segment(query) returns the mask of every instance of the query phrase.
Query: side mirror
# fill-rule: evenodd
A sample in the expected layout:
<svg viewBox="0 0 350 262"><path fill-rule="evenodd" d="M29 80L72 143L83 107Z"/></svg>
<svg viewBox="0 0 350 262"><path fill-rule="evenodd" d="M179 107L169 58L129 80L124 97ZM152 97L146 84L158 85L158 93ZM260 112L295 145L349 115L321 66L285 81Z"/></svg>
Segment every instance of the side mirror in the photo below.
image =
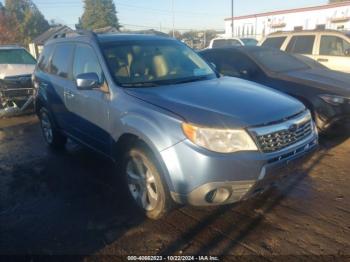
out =
<svg viewBox="0 0 350 262"><path fill-rule="evenodd" d="M91 90L95 88L99 88L99 83L100 81L98 75L95 73L85 73L78 75L76 78L76 85L78 90Z"/></svg>

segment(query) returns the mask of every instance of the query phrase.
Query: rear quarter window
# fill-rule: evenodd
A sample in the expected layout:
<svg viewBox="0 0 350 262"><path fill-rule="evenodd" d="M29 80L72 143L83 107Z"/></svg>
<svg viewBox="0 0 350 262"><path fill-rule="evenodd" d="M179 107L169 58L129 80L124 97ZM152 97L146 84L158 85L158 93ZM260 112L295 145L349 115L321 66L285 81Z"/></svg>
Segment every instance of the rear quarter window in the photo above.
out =
<svg viewBox="0 0 350 262"><path fill-rule="evenodd" d="M49 72L49 65L50 59L52 55L53 47L53 45L48 45L50 46L45 46L44 49L41 54L38 63L38 67L41 71L45 72Z"/></svg>
<svg viewBox="0 0 350 262"><path fill-rule="evenodd" d="M249 76L259 71L259 69L253 61L246 55L236 51L232 50L229 51L225 50L217 50L214 52L203 52L202 55L207 61L215 64L218 71L222 74L226 76L238 77L245 78L249 78ZM246 72L246 76L244 73L242 72Z"/></svg>
<svg viewBox="0 0 350 262"><path fill-rule="evenodd" d="M270 37L272 38L267 38L262 44L262 46L267 47L275 48L279 49L281 48L283 44L286 39L286 37Z"/></svg>

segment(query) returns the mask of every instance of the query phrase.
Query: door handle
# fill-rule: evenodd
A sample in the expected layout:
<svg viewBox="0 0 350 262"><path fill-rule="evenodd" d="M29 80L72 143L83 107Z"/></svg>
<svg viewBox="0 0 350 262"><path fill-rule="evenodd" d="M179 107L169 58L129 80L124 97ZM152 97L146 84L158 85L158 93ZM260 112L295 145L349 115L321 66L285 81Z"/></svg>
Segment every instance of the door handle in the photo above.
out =
<svg viewBox="0 0 350 262"><path fill-rule="evenodd" d="M316 60L319 62L328 62L329 60L324 58L320 58Z"/></svg>
<svg viewBox="0 0 350 262"><path fill-rule="evenodd" d="M69 99L73 99L75 96L73 92L69 91L64 91L64 96L68 98Z"/></svg>

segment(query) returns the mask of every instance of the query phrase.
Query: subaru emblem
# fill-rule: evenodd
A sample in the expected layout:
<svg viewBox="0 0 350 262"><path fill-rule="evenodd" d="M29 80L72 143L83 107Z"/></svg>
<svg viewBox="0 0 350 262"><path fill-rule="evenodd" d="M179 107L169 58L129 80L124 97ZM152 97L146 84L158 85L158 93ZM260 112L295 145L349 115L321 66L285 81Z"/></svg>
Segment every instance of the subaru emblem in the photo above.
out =
<svg viewBox="0 0 350 262"><path fill-rule="evenodd" d="M293 125L289 126L288 131L293 132L294 132L298 129L298 125L296 124L291 124Z"/></svg>

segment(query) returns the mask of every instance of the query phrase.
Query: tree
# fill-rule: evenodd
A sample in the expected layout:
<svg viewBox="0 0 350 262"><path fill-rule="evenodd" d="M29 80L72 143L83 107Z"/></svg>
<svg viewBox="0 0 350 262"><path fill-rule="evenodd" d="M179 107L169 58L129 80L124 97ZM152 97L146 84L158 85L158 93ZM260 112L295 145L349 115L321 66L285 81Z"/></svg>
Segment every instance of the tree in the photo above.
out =
<svg viewBox="0 0 350 262"><path fill-rule="evenodd" d="M77 29L83 29L92 30L107 27L109 26L114 27L119 30L121 26L120 25L117 16L116 8L114 2L111 0L84 0L84 12L81 18L79 18L79 22L76 26Z"/></svg>
<svg viewBox="0 0 350 262"><path fill-rule="evenodd" d="M50 27L64 26L63 25L60 21L59 21L55 19L50 19L49 22Z"/></svg>
<svg viewBox="0 0 350 262"><path fill-rule="evenodd" d="M19 40L19 36L18 29L19 25L18 22L15 17L11 14L7 12L3 6L0 6L0 43L1 45L8 44L13 44L18 42Z"/></svg>
<svg viewBox="0 0 350 262"><path fill-rule="evenodd" d="M31 0L5 0L5 9L15 17L19 24L18 30L21 36L20 41L21 43L26 44L30 42L36 37L44 32L49 29L49 24L42 14L36 6Z"/></svg>
<svg viewBox="0 0 350 262"><path fill-rule="evenodd" d="M176 30L174 32L175 38L181 40L182 39L182 35L180 31ZM168 34L168 35L172 37L173 36L173 32L171 29Z"/></svg>

